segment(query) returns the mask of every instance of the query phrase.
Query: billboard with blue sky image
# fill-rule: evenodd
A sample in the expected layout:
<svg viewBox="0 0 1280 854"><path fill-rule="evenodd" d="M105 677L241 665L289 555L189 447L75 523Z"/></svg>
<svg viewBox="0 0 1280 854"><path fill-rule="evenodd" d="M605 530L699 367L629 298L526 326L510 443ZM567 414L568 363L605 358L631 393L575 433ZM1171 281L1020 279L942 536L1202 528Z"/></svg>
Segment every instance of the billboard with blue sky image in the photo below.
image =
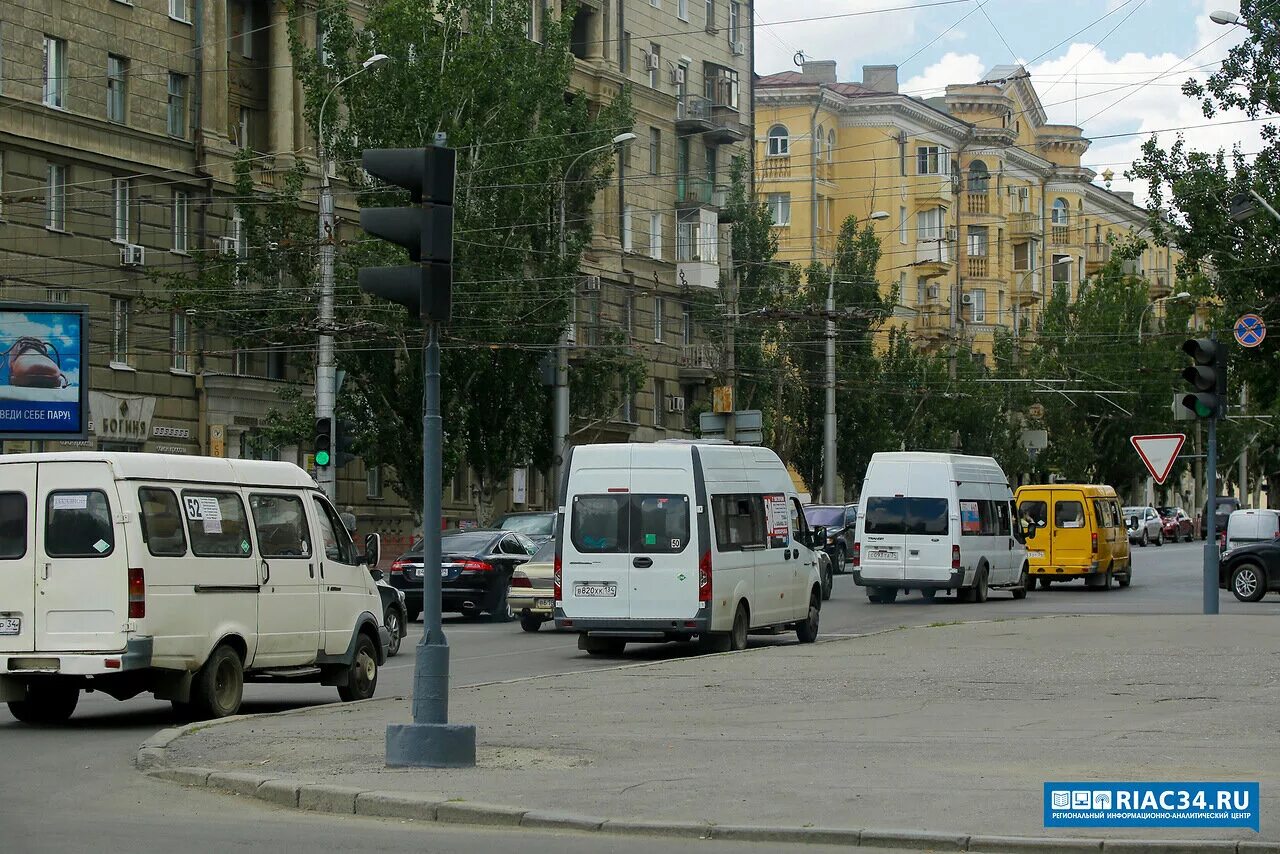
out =
<svg viewBox="0 0 1280 854"><path fill-rule="evenodd" d="M64 439L85 437L88 423L85 306L64 304L29 304L0 302L0 439Z"/></svg>

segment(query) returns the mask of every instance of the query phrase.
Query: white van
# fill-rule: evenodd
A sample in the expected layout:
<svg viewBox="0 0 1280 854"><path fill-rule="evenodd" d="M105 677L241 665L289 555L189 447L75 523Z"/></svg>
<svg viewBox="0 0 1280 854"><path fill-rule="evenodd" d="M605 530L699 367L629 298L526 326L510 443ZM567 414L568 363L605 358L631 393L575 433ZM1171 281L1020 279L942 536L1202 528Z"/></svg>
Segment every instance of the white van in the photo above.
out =
<svg viewBox="0 0 1280 854"><path fill-rule="evenodd" d="M669 441L650 444L585 445L572 448L563 484L555 538L554 589L556 626L579 632L579 647L591 654L619 654L627 643L698 639L706 648L743 650L749 632L794 629L802 643L816 640L822 598L815 533L808 529L794 485L777 455L765 448L699 442Z"/></svg>
<svg viewBox="0 0 1280 854"><path fill-rule="evenodd" d="M1241 509L1231 512L1227 524L1225 549L1230 550L1247 544L1262 542L1270 543L1280 537L1280 511L1267 509Z"/></svg>
<svg viewBox="0 0 1280 854"><path fill-rule="evenodd" d="M1030 588L1027 556L1022 532L1016 523L1012 492L998 463L993 458L937 453L875 453L870 461L861 494L853 559L855 584L865 587L872 602L893 602L899 591L920 590L926 598L933 598L939 590L953 591L961 601L985 601L989 588L1011 588L1015 599L1023 599Z"/></svg>
<svg viewBox="0 0 1280 854"><path fill-rule="evenodd" d="M366 564L377 563L378 537L370 534L365 554L358 553L329 501L306 473L292 464L150 454L78 452L0 456L0 697L20 721L53 722L70 718L81 690L100 691L122 700L147 691L191 715L220 718L238 711L244 681L304 681L336 686L345 701L373 696L390 635L380 624L381 600Z"/></svg>

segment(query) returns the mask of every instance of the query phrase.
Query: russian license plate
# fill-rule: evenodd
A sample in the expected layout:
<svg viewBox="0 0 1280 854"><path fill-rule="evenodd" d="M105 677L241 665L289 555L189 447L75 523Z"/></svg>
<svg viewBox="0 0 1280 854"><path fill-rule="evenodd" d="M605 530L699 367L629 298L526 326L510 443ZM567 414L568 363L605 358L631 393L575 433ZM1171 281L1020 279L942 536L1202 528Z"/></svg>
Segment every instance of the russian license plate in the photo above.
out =
<svg viewBox="0 0 1280 854"><path fill-rule="evenodd" d="M554 604L553 599L549 598L539 598L535 600L535 608L544 609L548 609L552 608Z"/></svg>
<svg viewBox="0 0 1280 854"><path fill-rule="evenodd" d="M867 556L867 560L880 561L887 561L896 560L898 555L895 549L878 548L868 549Z"/></svg>
<svg viewBox="0 0 1280 854"><path fill-rule="evenodd" d="M574 585L574 597L584 598L616 597L617 593L617 583L603 583L581 582Z"/></svg>
<svg viewBox="0 0 1280 854"><path fill-rule="evenodd" d="M446 567L441 567L441 578L448 578L450 575L450 568Z"/></svg>
<svg viewBox="0 0 1280 854"><path fill-rule="evenodd" d="M16 635L20 634L21 628L21 619L17 617L2 617L0 620L0 635Z"/></svg>
<svg viewBox="0 0 1280 854"><path fill-rule="evenodd" d="M1044 558L1044 551L1028 551L1026 555L1030 558L1035 558L1040 559Z"/></svg>

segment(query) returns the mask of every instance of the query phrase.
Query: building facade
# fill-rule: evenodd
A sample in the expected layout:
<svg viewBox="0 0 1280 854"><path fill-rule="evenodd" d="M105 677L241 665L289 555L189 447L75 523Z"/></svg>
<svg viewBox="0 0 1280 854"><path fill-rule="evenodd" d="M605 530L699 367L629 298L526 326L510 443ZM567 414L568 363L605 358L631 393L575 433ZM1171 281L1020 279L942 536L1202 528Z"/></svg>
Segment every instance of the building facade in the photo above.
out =
<svg viewBox="0 0 1280 854"><path fill-rule="evenodd" d="M757 192L770 206L779 235L781 261L829 263L841 224L848 216L873 220L883 248L878 281L898 294L894 323L923 348L972 353L975 360L989 361L997 328L1028 335L1054 286L1063 284L1074 299L1082 282L1111 259L1112 240L1143 232L1148 212L1134 204L1132 194L1114 193L1094 182L1096 173L1081 163L1090 143L1078 126L1051 125L1025 67L997 66L979 83L947 86L945 97L921 99L899 91L897 66L865 66L862 82L838 82L834 61L810 62L799 70L763 76L756 81ZM1177 253L1151 245L1130 270L1149 279L1153 298L1171 294Z"/></svg>

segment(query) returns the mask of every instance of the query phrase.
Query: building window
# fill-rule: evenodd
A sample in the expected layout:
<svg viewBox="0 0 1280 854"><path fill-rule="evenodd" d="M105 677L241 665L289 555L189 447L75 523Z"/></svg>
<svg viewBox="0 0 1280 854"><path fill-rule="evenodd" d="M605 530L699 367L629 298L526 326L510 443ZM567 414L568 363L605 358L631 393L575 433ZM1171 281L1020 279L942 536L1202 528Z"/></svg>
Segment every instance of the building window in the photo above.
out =
<svg viewBox="0 0 1280 854"><path fill-rule="evenodd" d="M700 221L684 221L677 223L677 262L701 261L699 253L701 247L700 230Z"/></svg>
<svg viewBox="0 0 1280 854"><path fill-rule="evenodd" d="M989 248L989 229L985 226L968 226L968 236L967 255L975 257L987 257Z"/></svg>
<svg viewBox="0 0 1280 854"><path fill-rule="evenodd" d="M654 297L654 339L655 343L663 343L665 304L665 299L661 297Z"/></svg>
<svg viewBox="0 0 1280 854"><path fill-rule="evenodd" d="M968 192L973 193L988 193L990 185L990 173L985 163L980 160L973 160L970 166L968 177Z"/></svg>
<svg viewBox="0 0 1280 854"><path fill-rule="evenodd" d="M773 226L790 226L790 193L768 193L766 199Z"/></svg>
<svg viewBox="0 0 1280 854"><path fill-rule="evenodd" d="M663 218L661 213L650 213L650 240L649 253L650 257L656 260L661 260L663 256Z"/></svg>
<svg viewBox="0 0 1280 854"><path fill-rule="evenodd" d="M129 224L130 208L130 183L128 178L114 178L112 182L113 206L113 240L117 242L128 243L130 234Z"/></svg>
<svg viewBox="0 0 1280 854"><path fill-rule="evenodd" d="M653 426L658 427L665 427L665 413L667 404L666 397L666 387L665 380L661 378L654 378L653 385Z"/></svg>
<svg viewBox="0 0 1280 854"><path fill-rule="evenodd" d="M48 302L57 303L68 303L70 300L70 289L66 288L51 288L46 290L46 298Z"/></svg>
<svg viewBox="0 0 1280 854"><path fill-rule="evenodd" d="M171 370L185 373L190 371L189 349L188 316L183 312L179 311L171 315L170 343L171 363Z"/></svg>
<svg viewBox="0 0 1280 854"><path fill-rule="evenodd" d="M985 303L986 293L985 289L974 289L970 291L971 307L971 318L973 323L985 323Z"/></svg>
<svg viewBox="0 0 1280 854"><path fill-rule="evenodd" d="M1052 280L1055 285L1070 285L1071 279L1072 259L1070 255L1058 255L1054 254L1052 264Z"/></svg>
<svg viewBox="0 0 1280 854"><path fill-rule="evenodd" d="M683 21L688 21L689 17L689 5L688 0L677 0L677 17Z"/></svg>
<svg viewBox="0 0 1280 854"><path fill-rule="evenodd" d="M739 106L739 75L736 70L714 65L705 65L704 70L705 95L714 106L727 107L737 110Z"/></svg>
<svg viewBox="0 0 1280 854"><path fill-rule="evenodd" d="M920 211L917 215L917 242L935 242L943 239L943 224L945 209L940 207L936 207Z"/></svg>
<svg viewBox="0 0 1280 854"><path fill-rule="evenodd" d="M705 0L705 26L706 30L715 32L715 0Z"/></svg>
<svg viewBox="0 0 1280 854"><path fill-rule="evenodd" d="M67 78L67 46L65 40L45 35L44 39L43 76L43 103L48 106L65 109Z"/></svg>
<svg viewBox="0 0 1280 854"><path fill-rule="evenodd" d="M188 252L189 220L189 193L182 191L175 191L173 197L172 247L174 252L184 253Z"/></svg>
<svg viewBox="0 0 1280 854"><path fill-rule="evenodd" d="M656 8L661 8L661 0L649 0L649 6Z"/></svg>
<svg viewBox="0 0 1280 854"><path fill-rule="evenodd" d="M636 299L634 294L628 293L624 299L623 310L623 330L629 339L634 336L635 326L635 305Z"/></svg>
<svg viewBox="0 0 1280 854"><path fill-rule="evenodd" d="M237 128L237 136L236 143L237 147L243 150L248 150L251 146L251 139L252 113L251 108L242 105L239 109L239 118Z"/></svg>
<svg viewBox="0 0 1280 854"><path fill-rule="evenodd" d="M122 123L126 122L128 60L123 57L109 54L107 69L107 117L110 122Z"/></svg>
<svg viewBox="0 0 1280 854"><path fill-rule="evenodd" d="M1030 271L1031 267L1032 249L1032 244L1028 243L1016 243L1013 248L1014 270L1021 272Z"/></svg>
<svg viewBox="0 0 1280 854"><path fill-rule="evenodd" d="M788 130L784 125L776 124L769 129L768 134L768 156L785 156L789 155L789 135Z"/></svg>
<svg viewBox="0 0 1280 854"><path fill-rule="evenodd" d="M621 236L622 248L624 252L633 252L633 206L628 204L623 206L622 219L622 232Z"/></svg>
<svg viewBox="0 0 1280 854"><path fill-rule="evenodd" d="M941 146L917 146L917 175L949 174L950 168L949 150Z"/></svg>
<svg viewBox="0 0 1280 854"><path fill-rule="evenodd" d="M51 230L64 231L66 226L66 184L67 166L60 164L49 164L47 172L48 177L46 203L46 227Z"/></svg>
<svg viewBox="0 0 1280 854"><path fill-rule="evenodd" d="M169 0L169 17L175 20L185 23L190 23L187 0Z"/></svg>
<svg viewBox="0 0 1280 854"><path fill-rule="evenodd" d="M626 75L630 70L631 46L631 33L626 31L622 31L620 36L619 51L619 70ZM620 8L620 26L621 24L621 6Z"/></svg>
<svg viewBox="0 0 1280 854"><path fill-rule="evenodd" d="M649 135L650 139L650 147L649 168L650 174L657 175L661 173L661 133L660 129L651 127Z"/></svg>
<svg viewBox="0 0 1280 854"><path fill-rule="evenodd" d="M241 32L240 45L242 56L247 59L253 58L253 42L255 30L252 0L248 0L241 5Z"/></svg>
<svg viewBox="0 0 1280 854"><path fill-rule="evenodd" d="M735 0L731 0L728 9L728 40L731 46L736 50L740 39L740 16L741 4Z"/></svg>
<svg viewBox="0 0 1280 854"><path fill-rule="evenodd" d="M648 66L649 87L657 89L659 84L661 61L660 46L656 43L651 43L649 53L647 58Z"/></svg>
<svg viewBox="0 0 1280 854"><path fill-rule="evenodd" d="M694 342L694 314L692 308L686 307L683 310L683 329L682 342L684 346L691 346Z"/></svg>
<svg viewBox="0 0 1280 854"><path fill-rule="evenodd" d="M1052 225L1059 226L1067 226L1069 218L1069 206L1067 201L1062 198L1058 198L1053 202L1052 211Z"/></svg>
<svg viewBox="0 0 1280 854"><path fill-rule="evenodd" d="M167 119L167 131L170 136L185 139L187 127L186 118L186 99L187 79L185 75L170 72L168 76Z"/></svg>
<svg viewBox="0 0 1280 854"><path fill-rule="evenodd" d="M112 297L111 302L112 318L111 363L115 365L128 365L130 361L130 338L131 300L126 298Z"/></svg>
<svg viewBox="0 0 1280 854"><path fill-rule="evenodd" d="M835 128L828 130L827 139L827 159L828 163L834 163L834 153L836 145L836 133Z"/></svg>
<svg viewBox="0 0 1280 854"><path fill-rule="evenodd" d="M908 210L906 206L900 206L900 213L898 233L899 242L906 245L909 241Z"/></svg>
<svg viewBox="0 0 1280 854"><path fill-rule="evenodd" d="M381 466L373 465L366 468L366 498L373 499L383 499L383 479Z"/></svg>

